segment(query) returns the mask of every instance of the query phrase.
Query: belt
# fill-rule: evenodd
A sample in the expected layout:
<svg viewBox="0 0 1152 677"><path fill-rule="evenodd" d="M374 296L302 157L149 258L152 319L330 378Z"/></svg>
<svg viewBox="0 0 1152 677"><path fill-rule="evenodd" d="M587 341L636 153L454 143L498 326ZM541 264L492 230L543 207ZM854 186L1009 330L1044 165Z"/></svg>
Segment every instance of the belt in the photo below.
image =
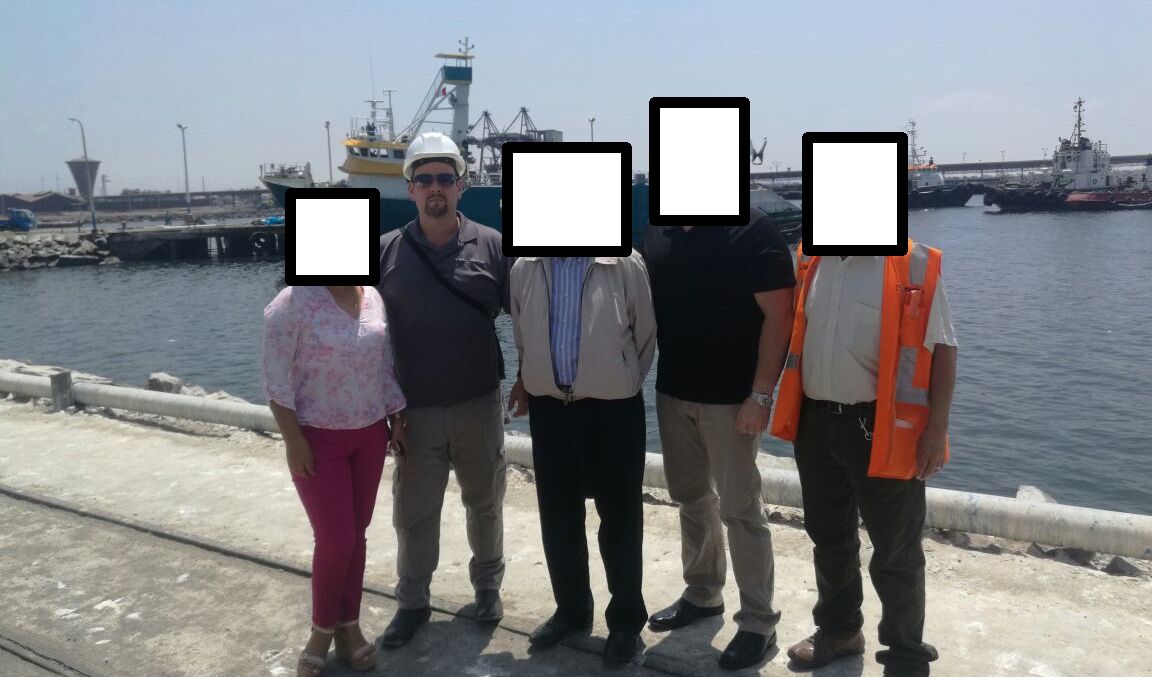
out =
<svg viewBox="0 0 1152 677"><path fill-rule="evenodd" d="M867 415L872 414L875 410L875 401L850 404L845 404L837 402L822 400L817 400L805 397L805 403L809 406L815 407L820 411L835 415Z"/></svg>
<svg viewBox="0 0 1152 677"><path fill-rule="evenodd" d="M562 393L562 397L555 398L562 401L565 406L575 401L572 395L573 389L571 385L558 385L557 386Z"/></svg>

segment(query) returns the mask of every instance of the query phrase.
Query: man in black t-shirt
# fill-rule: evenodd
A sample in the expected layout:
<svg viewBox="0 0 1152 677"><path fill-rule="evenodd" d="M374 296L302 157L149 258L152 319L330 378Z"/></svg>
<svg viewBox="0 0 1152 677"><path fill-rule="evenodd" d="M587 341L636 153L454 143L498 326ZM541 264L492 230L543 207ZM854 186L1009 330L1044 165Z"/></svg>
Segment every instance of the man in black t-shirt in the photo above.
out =
<svg viewBox="0 0 1152 677"><path fill-rule="evenodd" d="M679 601L649 618L654 629L676 629L704 617L722 615L726 560L721 522L726 526L733 570L740 592L741 608L734 618L739 630L720 658L721 668L738 669L759 663L775 643L779 614L772 605L774 566L770 531L760 498L761 480L756 462L761 436L768 424L773 391L782 369L792 328L794 275L789 249L764 212L755 209L747 226L648 227L642 247L651 280L658 330L657 411L670 496L680 504L683 568L686 588Z"/></svg>

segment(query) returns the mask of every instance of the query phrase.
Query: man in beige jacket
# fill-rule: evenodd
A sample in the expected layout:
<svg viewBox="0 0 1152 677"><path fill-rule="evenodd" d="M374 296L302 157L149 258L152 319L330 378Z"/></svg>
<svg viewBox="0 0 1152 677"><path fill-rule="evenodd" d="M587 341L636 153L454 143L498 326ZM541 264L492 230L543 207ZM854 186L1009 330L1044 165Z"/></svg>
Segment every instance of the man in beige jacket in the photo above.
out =
<svg viewBox="0 0 1152 677"><path fill-rule="evenodd" d="M589 630L593 616L585 526L585 498L593 497L601 520L599 543L612 599L605 612L609 633L604 655L607 665L625 664L640 651L639 633L648 618L642 594L642 484L645 460L645 414L641 387L655 355L656 329L648 276L641 257L634 251L630 257L524 257L515 262L510 274L512 325L521 367L508 404L514 415L529 414L543 544L556 604L555 614L530 636L530 643L539 648L555 645L571 633Z"/></svg>

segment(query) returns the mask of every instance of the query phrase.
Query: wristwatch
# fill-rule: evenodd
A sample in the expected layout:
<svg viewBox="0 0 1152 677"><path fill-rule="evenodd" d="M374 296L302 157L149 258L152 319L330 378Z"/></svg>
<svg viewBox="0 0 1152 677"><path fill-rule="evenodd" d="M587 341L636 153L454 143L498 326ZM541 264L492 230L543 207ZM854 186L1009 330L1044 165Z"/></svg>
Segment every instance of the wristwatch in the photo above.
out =
<svg viewBox="0 0 1152 677"><path fill-rule="evenodd" d="M768 393L761 393L753 391L749 396L756 404L765 409L770 409L772 405L773 401L772 395Z"/></svg>

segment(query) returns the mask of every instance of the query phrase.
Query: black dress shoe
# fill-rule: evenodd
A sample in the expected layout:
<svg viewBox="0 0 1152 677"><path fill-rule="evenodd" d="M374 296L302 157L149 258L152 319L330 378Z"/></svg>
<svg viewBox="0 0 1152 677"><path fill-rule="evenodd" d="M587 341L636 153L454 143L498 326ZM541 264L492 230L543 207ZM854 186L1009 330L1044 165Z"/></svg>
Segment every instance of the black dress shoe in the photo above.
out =
<svg viewBox="0 0 1152 677"><path fill-rule="evenodd" d="M639 635L625 632L610 632L604 648L604 663L611 667L620 666L630 662L639 652L641 648L641 643Z"/></svg>
<svg viewBox="0 0 1152 677"><path fill-rule="evenodd" d="M476 592L475 601L474 620L481 623L494 623L498 622L503 618L504 612L500 595L498 590L492 589L487 589Z"/></svg>
<svg viewBox="0 0 1152 677"><path fill-rule="evenodd" d="M657 630L670 630L682 628L702 618L717 616L725 613L723 604L712 607L703 607L697 606L681 598L674 604L652 615L649 619L649 623Z"/></svg>
<svg viewBox="0 0 1152 677"><path fill-rule="evenodd" d="M579 624L571 622L555 614L551 618L533 632L528 639L532 647L545 648L557 645L566 637L571 634L590 631L592 625L591 620Z"/></svg>
<svg viewBox="0 0 1152 677"><path fill-rule="evenodd" d="M430 607L415 609L399 609L385 630L381 638L381 646L389 648L396 648L404 645L411 640L418 628L424 623L429 620L431 611Z"/></svg>
<svg viewBox="0 0 1152 677"><path fill-rule="evenodd" d="M738 631L726 648L719 659L719 667L728 670L738 670L758 664L764 659L771 647L776 644L776 635L774 631L769 635L745 631Z"/></svg>

